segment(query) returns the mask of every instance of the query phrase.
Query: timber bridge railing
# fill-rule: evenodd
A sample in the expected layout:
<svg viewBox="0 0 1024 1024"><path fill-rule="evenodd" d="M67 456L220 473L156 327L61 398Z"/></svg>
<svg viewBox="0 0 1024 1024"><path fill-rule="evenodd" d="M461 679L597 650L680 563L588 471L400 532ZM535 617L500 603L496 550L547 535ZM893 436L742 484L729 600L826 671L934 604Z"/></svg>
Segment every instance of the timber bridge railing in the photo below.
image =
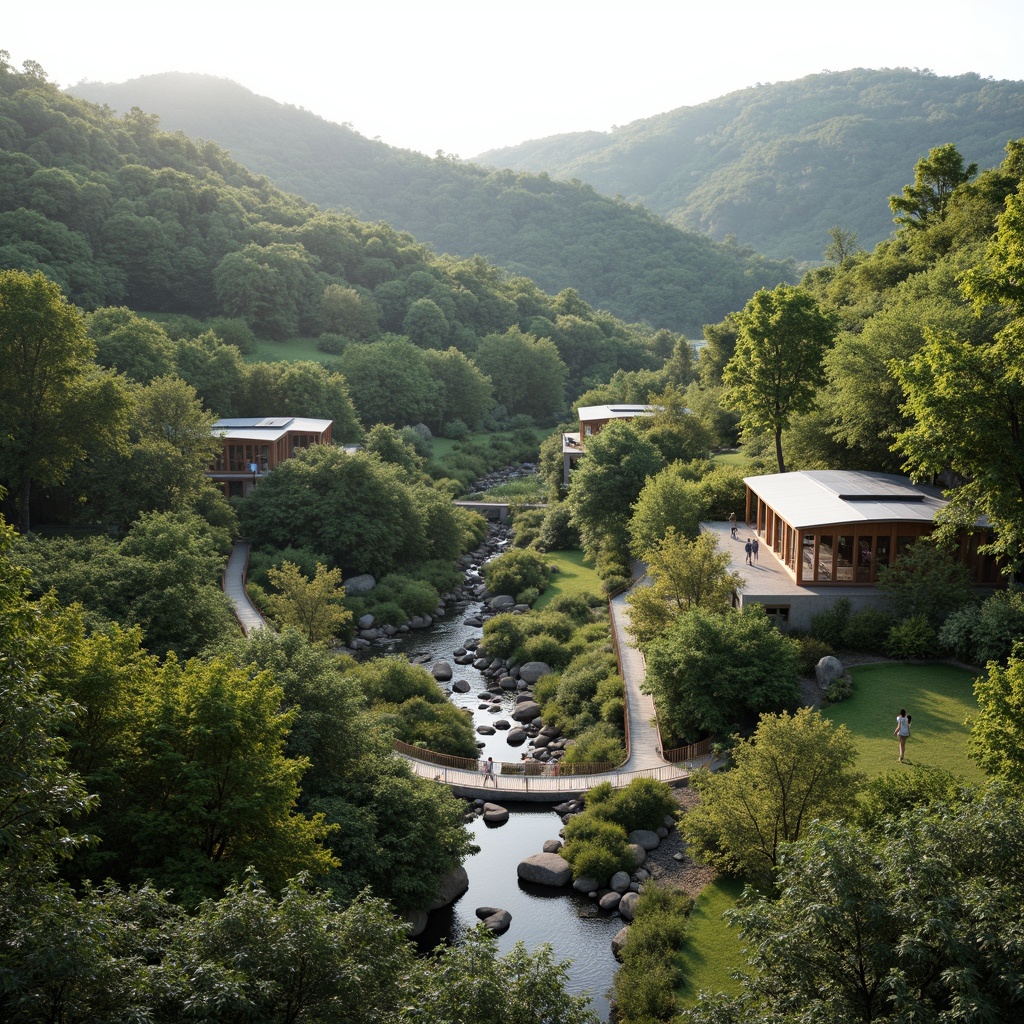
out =
<svg viewBox="0 0 1024 1024"><path fill-rule="evenodd" d="M663 753L664 764L633 769L608 763L568 764L561 762L494 762L493 774L484 776L482 760L438 753L394 740L394 748L411 766L417 775L449 786L457 796L476 797L499 792L504 799L555 802L581 795L595 786L609 781L614 788L622 788L638 778L652 778L675 786L687 784L693 771L709 762L712 740L708 738L698 743Z"/></svg>

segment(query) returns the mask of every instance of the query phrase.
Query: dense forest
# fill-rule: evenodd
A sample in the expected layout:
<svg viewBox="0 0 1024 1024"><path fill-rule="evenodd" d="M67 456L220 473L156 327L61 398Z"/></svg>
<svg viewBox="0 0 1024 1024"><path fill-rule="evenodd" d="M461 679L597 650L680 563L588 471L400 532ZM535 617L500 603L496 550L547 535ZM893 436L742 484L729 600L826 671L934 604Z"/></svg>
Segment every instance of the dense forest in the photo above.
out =
<svg viewBox="0 0 1024 1024"><path fill-rule="evenodd" d="M905 171L936 146L954 142L967 159L987 168L998 162L1007 140L1024 136L1024 81L989 81L973 73L947 78L921 69L856 69L815 74L796 81L757 85L697 106L676 109L603 132L567 134L484 153L474 158L483 164L549 174L558 179L581 179L605 195L619 195L638 203L681 228L701 231L718 240L731 236L769 256L819 262L828 230L836 225L856 233L868 249L891 234L892 226L884 197L900 189Z"/></svg>
<svg viewBox="0 0 1024 1024"><path fill-rule="evenodd" d="M279 187L327 208L350 211L362 219L384 221L441 251L468 257L483 255L515 275L525 275L550 294L574 287L588 303L633 323L641 321L698 337L702 326L742 304L758 288L794 279L791 261L766 259L735 243L717 244L694 230L677 230L638 207L604 196L584 183L555 181L547 175L492 171L440 153L434 159L363 137L352 129L257 95L230 81L201 75L161 74L117 84L81 83L70 90L73 94L126 113L135 106L159 117L161 127L196 138L215 141L251 170L265 175ZM823 229L817 243L817 257L826 240Z"/></svg>
<svg viewBox="0 0 1024 1024"><path fill-rule="evenodd" d="M825 261L794 284L760 288L708 325L697 361L686 338L598 313L570 288L553 295L483 259L440 256L393 227L315 208L233 161L218 145L164 132L141 110L122 116L59 92L34 63L17 72L0 56L0 477L19 530L0 520L0 980L0 1016L9 1021L478 1022L593 1024L584 1000L565 995L564 971L544 948L501 956L481 929L432 957L416 957L399 916L422 910L472 848L461 803L390 754L392 739L426 737L457 756L475 747L471 728L423 668L394 658L358 662L336 649L372 599L353 604L341 590L345 571L369 568L379 576L381 617L431 609L457 577L455 559L480 545L486 524L449 500L466 484L429 460L432 425L452 435L462 469L478 464L470 428L487 427L508 462L536 456L537 433L583 403L649 402L651 415L609 425L593 438L566 488L559 431L541 442L538 464L548 506L519 511L505 570L534 601L547 578L549 553L579 546L612 591L627 583L631 558L647 561L653 582L630 597L634 640L644 650L660 720L679 737L710 735L729 770L693 776L701 800L680 821L691 855L752 885L736 914L751 953L738 995L712 994L687 1011L677 1001L688 902L649 884L624 950L615 996L622 1024L1017 1019L1021 1009L1022 781L1024 486L1024 138L1008 138L990 165L945 139L900 166L899 182L871 199L889 208L896 230L870 250L835 223L826 232ZM889 609L828 608L805 637L778 630L760 608L733 610L730 559L700 527L742 506L744 474L808 467L900 471L944 484L950 500L934 537L898 557L881 583ZM973 786L951 773L902 766L865 784L851 735L800 702L799 678L833 650L920 661L946 655L979 668L968 751L985 777ZM539 689L547 713L611 746L623 707L596 595L490 620L486 635L498 650L563 658ZM217 414L327 414L362 451L320 445L290 458L247 498L230 502L206 480ZM244 530L257 546L250 578L280 629L240 637L219 583L230 541ZM982 600L942 542L980 522L979 542L1005 566L1009 587ZM33 533L35 492L43 490L60 535ZM317 340L324 363L286 359L301 334ZM597 814L579 823L601 856L610 825ZM325 610L314 631L297 613L314 598ZM611 786L588 794L588 814L610 803ZM278 362L255 359L256 344L277 346ZM716 457L738 446L742 466Z"/></svg>

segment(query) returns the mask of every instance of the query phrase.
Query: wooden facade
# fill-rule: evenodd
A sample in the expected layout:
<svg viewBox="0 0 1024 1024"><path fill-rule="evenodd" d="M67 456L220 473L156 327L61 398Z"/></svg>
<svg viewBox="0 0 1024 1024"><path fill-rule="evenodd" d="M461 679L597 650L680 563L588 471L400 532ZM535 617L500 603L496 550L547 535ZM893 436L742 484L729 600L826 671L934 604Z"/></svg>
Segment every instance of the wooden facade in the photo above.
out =
<svg viewBox="0 0 1024 1024"><path fill-rule="evenodd" d="M758 494L758 477L747 480L746 522L778 558L798 586L873 586L877 581L879 567L888 566L920 538L933 533L933 512L945 504L934 489L918 488L906 479L879 474L834 473L817 475L841 486L855 480L858 485L849 495L835 490L831 506L860 514L843 520L813 522L814 513L804 511L799 498L802 481L794 480L794 490L786 495L785 509ZM981 523L976 530L961 532L958 551L976 586L997 586L1001 584L1000 565L994 557L978 553L978 548L991 540L991 533ZM780 475L815 479L815 473ZM884 513L905 508L905 514L888 516ZM813 504L816 495L810 494L808 504ZM879 490L873 495L872 484Z"/></svg>
<svg viewBox="0 0 1024 1024"><path fill-rule="evenodd" d="M267 417L246 419L223 419L214 424L213 433L223 441L223 446L208 469L207 475L222 487L227 498L246 496L262 477L298 452L313 445L331 443L332 421L295 417Z"/></svg>

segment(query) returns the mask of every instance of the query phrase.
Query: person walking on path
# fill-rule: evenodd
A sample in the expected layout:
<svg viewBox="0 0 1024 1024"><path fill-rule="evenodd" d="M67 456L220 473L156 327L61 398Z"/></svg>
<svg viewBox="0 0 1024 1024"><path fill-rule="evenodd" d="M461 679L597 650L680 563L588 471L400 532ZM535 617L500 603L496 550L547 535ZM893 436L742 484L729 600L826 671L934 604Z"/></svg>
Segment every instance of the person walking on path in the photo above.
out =
<svg viewBox="0 0 1024 1024"><path fill-rule="evenodd" d="M746 564L752 564L752 554L753 548L752 543L750 539L748 539L745 544L744 548L746 556Z"/></svg>
<svg viewBox="0 0 1024 1024"><path fill-rule="evenodd" d="M901 708L896 720L896 727L893 735L898 737L899 747L899 761L903 763L905 756L905 751L906 741L910 734L910 730L911 716L907 714L906 710Z"/></svg>
<svg viewBox="0 0 1024 1024"><path fill-rule="evenodd" d="M488 757L482 767L483 783L485 787L489 779L494 782L495 789L497 785L496 778L494 771L494 763L492 757Z"/></svg>
<svg viewBox="0 0 1024 1024"><path fill-rule="evenodd" d="M751 542L753 561L755 564L758 560L759 542L756 535L752 538Z"/></svg>
<svg viewBox="0 0 1024 1024"><path fill-rule="evenodd" d="M729 516L730 529L732 538L736 540L737 534L737 518L735 512L731 512Z"/></svg>

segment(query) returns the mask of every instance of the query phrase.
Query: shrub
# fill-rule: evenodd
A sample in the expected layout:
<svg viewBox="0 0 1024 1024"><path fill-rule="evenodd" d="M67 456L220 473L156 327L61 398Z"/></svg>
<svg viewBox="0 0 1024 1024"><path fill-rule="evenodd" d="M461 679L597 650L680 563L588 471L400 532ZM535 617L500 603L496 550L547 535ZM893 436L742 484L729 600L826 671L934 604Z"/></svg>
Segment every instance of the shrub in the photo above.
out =
<svg viewBox="0 0 1024 1024"><path fill-rule="evenodd" d="M622 951L623 964L615 979L616 1008L618 1019L624 1022L651 1022L673 1019L676 1010L674 990L679 981L676 954L685 941L688 916L692 909L692 900L681 893L660 889L648 882L641 890L633 923L630 927L628 940Z"/></svg>
<svg viewBox="0 0 1024 1024"><path fill-rule="evenodd" d="M526 589L516 596L516 602L520 604L524 604L532 606L538 599L540 595L536 587L532 587Z"/></svg>
<svg viewBox="0 0 1024 1024"><path fill-rule="evenodd" d="M622 827L627 834L638 829L655 830L663 825L663 818L674 813L678 808L669 786L654 779L638 778L622 789L614 791L609 798L600 801L594 812L598 816L614 822Z"/></svg>
<svg viewBox="0 0 1024 1024"><path fill-rule="evenodd" d="M403 574L392 573L382 578L369 596L375 602L397 604L407 612L402 621L415 615L431 615L437 608L440 596L430 583L425 580L412 578Z"/></svg>
<svg viewBox="0 0 1024 1024"><path fill-rule="evenodd" d="M926 614L919 614L901 620L891 627L886 644L886 652L893 658L911 658L915 659L933 657L936 652L937 638L936 634Z"/></svg>
<svg viewBox="0 0 1024 1024"><path fill-rule="evenodd" d="M525 624L527 617L504 613L495 616L485 622L483 629L483 644L488 656L506 659L510 658L526 637Z"/></svg>
<svg viewBox="0 0 1024 1024"><path fill-rule="evenodd" d="M850 619L850 602L848 598L839 598L831 607L812 617L811 636L835 649L844 647L846 629Z"/></svg>
<svg viewBox="0 0 1024 1024"><path fill-rule="evenodd" d="M830 704L838 703L850 696L853 688L853 680L848 674L844 673L844 675L833 681L827 688L824 695L826 701Z"/></svg>
<svg viewBox="0 0 1024 1024"><path fill-rule="evenodd" d="M852 614L845 630L845 644L847 648L856 651L877 653L884 650L889 632L894 623L892 616L881 609L867 607Z"/></svg>
<svg viewBox="0 0 1024 1024"><path fill-rule="evenodd" d="M542 509L521 509L515 511L512 522L514 529L512 542L515 548L524 548L530 546L537 539L545 514Z"/></svg>
<svg viewBox="0 0 1024 1024"><path fill-rule="evenodd" d="M812 636L793 636L799 646L799 653L800 671L803 676L815 676L816 667L821 658L835 654L833 648L828 644Z"/></svg>
<svg viewBox="0 0 1024 1024"><path fill-rule="evenodd" d="M544 518L536 539L536 545L547 551L561 551L578 549L580 545L579 532L571 521L571 512L565 501L549 505Z"/></svg>
<svg viewBox="0 0 1024 1024"><path fill-rule="evenodd" d="M616 766L625 760L626 754L624 742L619 732L606 722L600 722L590 727L573 740L567 748L563 761L568 764L609 763Z"/></svg>
<svg viewBox="0 0 1024 1024"><path fill-rule="evenodd" d="M539 554L526 550L511 550L484 564L483 572L488 589L494 594L514 595L530 587L536 587L539 592L543 592L547 587L549 575L548 565Z"/></svg>
<svg viewBox="0 0 1024 1024"><path fill-rule="evenodd" d="M564 642L548 633L542 633L526 637L514 653L514 660L521 664L533 661L544 662L556 670L566 667L571 659L571 652L567 648Z"/></svg>
<svg viewBox="0 0 1024 1024"><path fill-rule="evenodd" d="M633 862L626 833L620 826L610 821L598 818L586 811L570 818L565 828L565 844L561 855L572 865L574 878L591 877L605 883L617 870L632 871Z"/></svg>
<svg viewBox="0 0 1024 1024"><path fill-rule="evenodd" d="M332 355L342 355L349 343L347 339L341 335L330 333L324 333L319 336L317 343L317 350Z"/></svg>
<svg viewBox="0 0 1024 1024"><path fill-rule="evenodd" d="M546 611L559 613L570 618L579 626L592 620L592 613L588 599L584 594L559 594L552 599L546 607Z"/></svg>
<svg viewBox="0 0 1024 1024"><path fill-rule="evenodd" d="M625 702L622 697L616 697L608 700L600 705L600 716L602 721L612 725L620 729L624 728L625 718Z"/></svg>
<svg viewBox="0 0 1024 1024"><path fill-rule="evenodd" d="M628 846L623 838L624 852L617 853L595 842L579 842L574 845L570 854L568 845L562 849L562 854L572 867L574 878L590 877L606 883L617 871L631 869L633 861Z"/></svg>
<svg viewBox="0 0 1024 1024"><path fill-rule="evenodd" d="M471 432L468 426L463 420L456 418L444 424L441 431L441 436L445 438L457 441L463 440L469 437Z"/></svg>
<svg viewBox="0 0 1024 1024"><path fill-rule="evenodd" d="M1013 646L1024 634L1024 592L1013 589L995 592L979 606L969 605L955 611L947 618L939 633L941 643L958 657L973 664L983 665L993 661L1005 664L1012 652Z"/></svg>

